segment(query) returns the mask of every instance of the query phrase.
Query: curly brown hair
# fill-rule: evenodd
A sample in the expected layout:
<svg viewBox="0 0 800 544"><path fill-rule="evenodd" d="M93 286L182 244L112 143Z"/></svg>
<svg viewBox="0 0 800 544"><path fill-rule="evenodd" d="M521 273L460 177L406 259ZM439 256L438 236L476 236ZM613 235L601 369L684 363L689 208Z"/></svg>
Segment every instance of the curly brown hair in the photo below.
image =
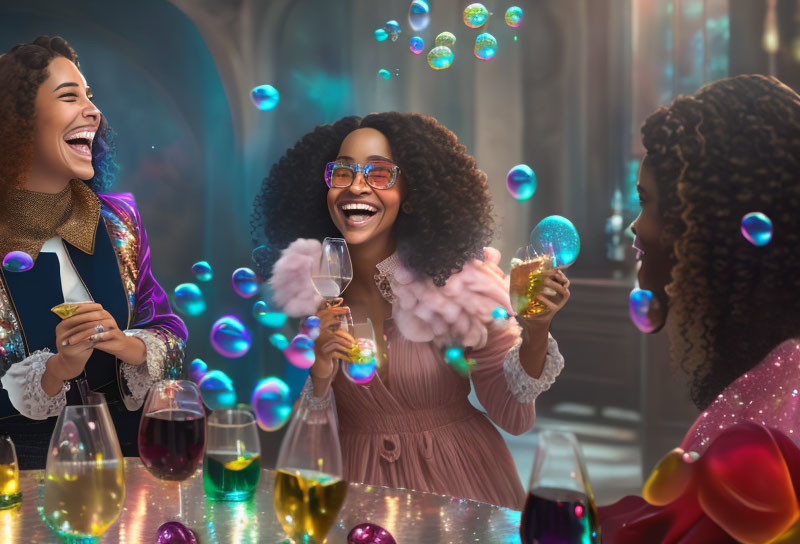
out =
<svg viewBox="0 0 800 544"><path fill-rule="evenodd" d="M680 96L669 106L655 111L642 127L643 141L657 186L665 246L671 248L672 280L666 289L676 329L671 335L672 355L692 377L691 396L698 408L707 407L724 388L759 362L782 341L800 336L800 96L774 78L755 75L736 77L709 83L692 96ZM742 217L751 212L762 212L772 220L774 237L768 245L756 248L741 233Z"/></svg>
<svg viewBox="0 0 800 544"><path fill-rule="evenodd" d="M280 251L297 238L321 238L339 235L328 211L326 200L327 188L323 180L325 163L335 160L343 139L355 129L368 127L378 130L388 139L394 160L401 169L408 186L408 202L413 210L413 214L400 214L396 221L398 253L404 263L419 274L431 277L437 285L442 285L471 258L483 258L483 248L490 242L494 228L491 198L487 178L454 134L431 117L415 113L386 112L370 114L363 118L352 116L343 118L332 124L320 125L302 138L273 166L256 199L251 223L254 242L261 245L265 235L267 249L256 258L260 273L266 277Z"/></svg>
<svg viewBox="0 0 800 544"><path fill-rule="evenodd" d="M9 190L20 187L33 162L35 102L38 89L49 76L47 68L52 60L58 56L65 57L80 68L77 54L63 38L43 35L29 43L17 44L5 54L0 56L0 101L0 140L3 144L0 154L0 209L5 201ZM113 158L113 149L111 132L103 116L92 146L92 162L96 175L86 183L96 192L106 188L113 180L118 169Z"/></svg>

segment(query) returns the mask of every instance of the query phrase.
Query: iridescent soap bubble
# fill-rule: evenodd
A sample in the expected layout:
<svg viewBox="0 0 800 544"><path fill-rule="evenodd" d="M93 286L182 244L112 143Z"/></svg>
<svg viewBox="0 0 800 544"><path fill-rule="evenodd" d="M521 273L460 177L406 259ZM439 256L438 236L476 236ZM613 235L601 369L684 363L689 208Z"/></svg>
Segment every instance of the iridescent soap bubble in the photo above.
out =
<svg viewBox="0 0 800 544"><path fill-rule="evenodd" d="M416 31L424 30L429 25L430 19L430 9L428 3L424 0L413 0L410 5L408 17L409 23L412 29Z"/></svg>
<svg viewBox="0 0 800 544"><path fill-rule="evenodd" d="M266 245L260 245L252 250L251 255L251 259L256 263L260 263L268 258L268 250Z"/></svg>
<svg viewBox="0 0 800 544"><path fill-rule="evenodd" d="M240 296L244 298L251 298L258 292L258 283L256 275L252 269L246 267L235 269L232 275L232 282L233 290Z"/></svg>
<svg viewBox="0 0 800 544"><path fill-rule="evenodd" d="M268 377L258 382L251 395L250 404L255 414L257 423L263 431L274 431L279 429L288 421L292 411L292 407L290 395L290 389L284 381L276 377Z"/></svg>
<svg viewBox="0 0 800 544"><path fill-rule="evenodd" d="M205 405L212 410L219 410L233 407L236 403L236 396L232 380L223 371L217 370L211 370L205 374L198 384L202 399Z"/></svg>
<svg viewBox="0 0 800 544"><path fill-rule="evenodd" d="M302 334L304 334L314 340L318 338L320 334L320 329L321 323L320 318L314 315L308 317L301 323L299 331Z"/></svg>
<svg viewBox="0 0 800 544"><path fill-rule="evenodd" d="M216 351L225 357L232 358L238 358L246 354L250 350L252 338L250 332L244 324L235 316L229 315L221 318L216 321L211 328L210 339L212 345Z"/></svg>
<svg viewBox="0 0 800 544"><path fill-rule="evenodd" d="M372 523L362 523L353 528L348 535L347 540L347 544L396 544L396 541L390 533L380 526Z"/></svg>
<svg viewBox="0 0 800 544"><path fill-rule="evenodd" d="M410 40L409 45L410 51L416 55L421 54L424 48L424 39L418 36L413 36Z"/></svg>
<svg viewBox="0 0 800 544"><path fill-rule="evenodd" d="M314 345L314 341L308 336L303 334L299 334L292 339L289 345L284 351L284 355L290 363L296 367L304 369L310 368L313 364L315 358L313 349Z"/></svg>
<svg viewBox="0 0 800 544"><path fill-rule="evenodd" d="M766 245L771 241L773 233L772 222L766 215L760 212L747 213L742 219L741 224L741 232L747 241L758 247L762 247Z"/></svg>
<svg viewBox="0 0 800 544"><path fill-rule="evenodd" d="M208 366L202 359L196 358L191 363L189 367L189 379L197 384L201 381L203 377L207 374L208 370Z"/></svg>
<svg viewBox="0 0 800 544"><path fill-rule="evenodd" d="M521 24L523 16L523 9L517 6L513 6L508 8L505 15L505 20L507 25L514 28L518 28Z"/></svg>
<svg viewBox="0 0 800 544"><path fill-rule="evenodd" d="M456 346L446 347L444 351L444 359L447 364L462 377L469 377L473 366L475 365L475 361L465 357L463 348Z"/></svg>
<svg viewBox="0 0 800 544"><path fill-rule="evenodd" d="M641 331L645 333L650 333L660 329L664 322L665 316L660 303L651 291L637 288L631 291L629 298L629 309L630 317L635 326Z"/></svg>
<svg viewBox="0 0 800 544"><path fill-rule="evenodd" d="M196 280L202 282L206 282L210 281L213 277L213 271L210 265L207 261L200 261L192 265L192 271L194 275Z"/></svg>
<svg viewBox="0 0 800 544"><path fill-rule="evenodd" d="M535 192L537 188L537 180L534 171L528 165L520 164L509 170L506 180L507 188L512 197L520 201L524 201L530 198Z"/></svg>
<svg viewBox="0 0 800 544"><path fill-rule="evenodd" d="M456 42L456 38L454 34L446 31L439 34L435 39L435 46L444 46L450 48L454 46Z"/></svg>
<svg viewBox="0 0 800 544"><path fill-rule="evenodd" d="M503 320L508 319L508 311L501 307L498 307L493 310L492 315L493 319L501 319Z"/></svg>
<svg viewBox="0 0 800 544"><path fill-rule="evenodd" d="M377 41L380 42L385 41L389 36L388 32L382 28L380 28L375 30L374 34Z"/></svg>
<svg viewBox="0 0 800 544"><path fill-rule="evenodd" d="M206 309L206 303L199 287L193 283L185 283L177 286L174 290L175 306L178 311L186 315L195 316L202 314Z"/></svg>
<svg viewBox="0 0 800 544"><path fill-rule="evenodd" d="M386 80L390 79L392 74L388 70L384 69L380 69L378 72L378 76L385 80Z"/></svg>
<svg viewBox="0 0 800 544"><path fill-rule="evenodd" d="M261 85L254 88L251 92L251 98L253 102L259 110L265 111L273 109L278 105L280 98L279 92L272 85Z"/></svg>
<svg viewBox="0 0 800 544"><path fill-rule="evenodd" d="M465 25L471 28L477 28L484 25L488 17L489 13L486 7L480 3L474 3L469 5L464 9L463 18Z"/></svg>
<svg viewBox="0 0 800 544"><path fill-rule="evenodd" d="M9 272L23 272L31 269L34 264L32 257L27 253L20 251L12 251L5 255L2 262L3 269Z"/></svg>
<svg viewBox="0 0 800 544"><path fill-rule="evenodd" d="M453 62L454 56L450 48L443 46L437 46L430 51L427 56L428 62L432 69L440 70L449 68Z"/></svg>
<svg viewBox="0 0 800 544"><path fill-rule="evenodd" d="M497 49L497 41L491 34L485 33L477 35L474 50L476 58L483 60L490 60L495 56Z"/></svg>
<svg viewBox="0 0 800 544"><path fill-rule="evenodd" d="M401 30L399 23L395 20L390 20L383 26L383 30L387 33L388 36L393 42L397 40Z"/></svg>
<svg viewBox="0 0 800 544"><path fill-rule="evenodd" d="M541 220L531 233L530 240L531 247L539 255L548 254L552 256L552 263L555 268L565 268L574 263L578 256L580 249L580 239L577 231L572 222L562 216L554 215Z"/></svg>
<svg viewBox="0 0 800 544"><path fill-rule="evenodd" d="M269 328L277 329L283 326L286 322L288 318L286 314L282 312L270 310L269 306L263 301L257 301L253 307L253 316L259 323Z"/></svg>
<svg viewBox="0 0 800 544"><path fill-rule="evenodd" d="M280 333L273 333L269 338L270 343L276 348L281 351L282 351L289 347L290 343L286 336Z"/></svg>
<svg viewBox="0 0 800 544"><path fill-rule="evenodd" d="M377 348L374 342L370 339L359 339L357 344L351 350L349 354L351 358L342 361L342 369L346 377L356 384L363 385L369 384L376 374L377 366L376 354Z"/></svg>

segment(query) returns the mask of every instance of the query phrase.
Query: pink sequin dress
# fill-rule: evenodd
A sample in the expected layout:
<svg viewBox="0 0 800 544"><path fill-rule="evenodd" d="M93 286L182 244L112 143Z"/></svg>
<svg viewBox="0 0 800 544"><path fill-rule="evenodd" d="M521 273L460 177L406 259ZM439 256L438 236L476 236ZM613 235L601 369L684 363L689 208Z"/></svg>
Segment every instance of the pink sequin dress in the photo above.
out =
<svg viewBox="0 0 800 544"><path fill-rule="evenodd" d="M403 267L395 255L378 265L376 280L382 293L393 305L393 317L384 323L388 356L387 366L389 390L377 375L368 386L352 384L340 371L332 384L333 395L323 399L315 398L310 383L306 386L305 401L322 410L329 407L334 396L339 422L345 477L348 481L435 492L521 509L525 495L512 456L493 423L514 435L529 431L535 422L535 396L549 388L564 365L555 340L550 338L544 371L538 380L527 375L519 361L520 328L512 321L492 320L491 311L500 305L510 310L507 287L492 281L480 260L468 264L442 288L420 280ZM271 281L276 303L292 315L308 315L320 302L310 282L310 267L320 250L319 241L299 239L285 250L273 269ZM470 379L459 375L443 361L442 346L456 343L468 347L467 355L476 361L470 378L486 415L469 403ZM499 259L499 254L489 253L492 259Z"/></svg>

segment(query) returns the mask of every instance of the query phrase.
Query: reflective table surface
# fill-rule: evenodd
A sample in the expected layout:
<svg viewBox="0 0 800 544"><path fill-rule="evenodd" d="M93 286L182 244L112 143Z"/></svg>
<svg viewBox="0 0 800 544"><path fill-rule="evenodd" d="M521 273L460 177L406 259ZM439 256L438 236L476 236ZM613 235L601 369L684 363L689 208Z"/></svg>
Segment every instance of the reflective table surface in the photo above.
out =
<svg viewBox="0 0 800 544"><path fill-rule="evenodd" d="M281 543L286 538L273 511L272 500L274 472L264 469L255 497L243 502L218 502L206 499L203 487L202 469L181 484L180 496L178 482L162 482L151 475L142 465L138 458L126 458L126 496L124 509L119 518L97 542L143 544L155 543L157 528L166 521L178 520L197 533L200 544ZM345 504L327 539L327 544L346 544L349 531L356 525L366 522L378 524L392 533L398 544L463 544L475 542L504 544L519 543L519 512L483 503L428 493L350 483ZM22 505L14 509L0 511L0 544L66 542L44 524L37 509L43 504L40 497L43 471L21 471Z"/></svg>

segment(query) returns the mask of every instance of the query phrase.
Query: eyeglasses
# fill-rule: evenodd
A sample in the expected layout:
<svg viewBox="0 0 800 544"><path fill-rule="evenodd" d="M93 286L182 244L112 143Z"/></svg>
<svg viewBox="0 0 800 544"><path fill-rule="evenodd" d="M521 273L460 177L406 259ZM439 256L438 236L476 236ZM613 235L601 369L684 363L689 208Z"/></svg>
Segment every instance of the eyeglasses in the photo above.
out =
<svg viewBox="0 0 800 544"><path fill-rule="evenodd" d="M359 164L349 164L338 162L330 162L326 165L324 177L328 188L346 188L352 185L358 172L363 173L366 183L371 187L375 189L382 190L391 188L395 183L400 170L398 166L388 162L371 162L363 166Z"/></svg>

